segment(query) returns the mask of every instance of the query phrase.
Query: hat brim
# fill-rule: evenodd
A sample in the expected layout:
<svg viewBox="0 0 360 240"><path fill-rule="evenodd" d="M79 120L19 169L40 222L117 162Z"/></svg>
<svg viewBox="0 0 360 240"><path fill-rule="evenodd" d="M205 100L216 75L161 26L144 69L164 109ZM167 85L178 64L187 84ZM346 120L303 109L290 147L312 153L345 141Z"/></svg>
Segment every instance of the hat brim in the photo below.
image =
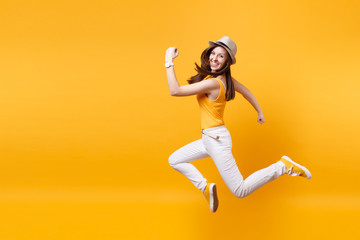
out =
<svg viewBox="0 0 360 240"><path fill-rule="evenodd" d="M235 57L230 50L226 45L220 42L216 42L211 41L207 42L209 43L209 47L218 46L224 47L227 51L232 61L232 64L235 64L236 63L236 59Z"/></svg>

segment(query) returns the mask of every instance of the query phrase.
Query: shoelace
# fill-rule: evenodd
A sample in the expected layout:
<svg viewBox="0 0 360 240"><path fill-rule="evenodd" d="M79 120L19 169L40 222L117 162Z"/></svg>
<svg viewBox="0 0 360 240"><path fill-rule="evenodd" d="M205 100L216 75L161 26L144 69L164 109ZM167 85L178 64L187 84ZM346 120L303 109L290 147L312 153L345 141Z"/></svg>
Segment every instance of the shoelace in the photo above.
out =
<svg viewBox="0 0 360 240"><path fill-rule="evenodd" d="M299 176L301 175L301 172L295 171L293 169L293 165L287 170L289 171L287 171L289 175L294 173L295 174Z"/></svg>

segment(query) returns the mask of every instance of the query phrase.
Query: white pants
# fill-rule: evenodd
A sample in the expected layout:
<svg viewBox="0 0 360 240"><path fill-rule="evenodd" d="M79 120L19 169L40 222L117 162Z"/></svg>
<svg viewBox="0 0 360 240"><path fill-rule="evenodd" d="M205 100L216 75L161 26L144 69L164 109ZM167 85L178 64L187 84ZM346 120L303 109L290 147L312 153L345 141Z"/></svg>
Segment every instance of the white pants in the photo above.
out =
<svg viewBox="0 0 360 240"><path fill-rule="evenodd" d="M244 180L238 168L235 160L232 154L232 142L230 134L224 125L204 130L202 135L202 139L193 142L175 151L169 158L169 162L172 167L181 173L186 177L200 190L204 192L207 182L207 181L191 162L192 161L209 157L212 158L221 176L228 187L235 196L242 198L247 196L265 184L273 180L286 173L286 165L280 161L254 173Z"/></svg>

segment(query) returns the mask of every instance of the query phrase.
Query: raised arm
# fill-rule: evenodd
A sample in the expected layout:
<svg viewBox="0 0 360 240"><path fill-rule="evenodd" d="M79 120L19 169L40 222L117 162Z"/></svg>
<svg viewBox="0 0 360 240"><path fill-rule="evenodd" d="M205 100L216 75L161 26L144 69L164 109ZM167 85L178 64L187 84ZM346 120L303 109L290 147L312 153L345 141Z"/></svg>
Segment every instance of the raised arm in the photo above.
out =
<svg viewBox="0 0 360 240"><path fill-rule="evenodd" d="M235 89L238 92L252 105L257 112L258 113L258 117L257 121L262 124L263 123L265 122L265 117L264 119L263 113L255 97L250 91L250 90L246 88L243 84L239 83L238 81L233 78L232 78Z"/></svg>
<svg viewBox="0 0 360 240"><path fill-rule="evenodd" d="M173 64L173 60L178 56L178 51L175 47L171 47L167 49L165 58L165 62L169 64L169 67L166 68L168 84L171 96L187 96L199 94L207 94L219 88L219 84L216 80L212 79L210 79L205 81L201 81L197 83L181 86L179 84L176 77Z"/></svg>

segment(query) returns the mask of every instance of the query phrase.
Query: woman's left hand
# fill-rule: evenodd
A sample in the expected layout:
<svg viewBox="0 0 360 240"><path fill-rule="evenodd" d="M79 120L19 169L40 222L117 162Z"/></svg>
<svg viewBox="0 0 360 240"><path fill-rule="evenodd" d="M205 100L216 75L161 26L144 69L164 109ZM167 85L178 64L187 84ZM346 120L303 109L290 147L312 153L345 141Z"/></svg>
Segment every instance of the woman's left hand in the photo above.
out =
<svg viewBox="0 0 360 240"><path fill-rule="evenodd" d="M262 112L259 112L258 114L257 121L261 124L262 124L266 121L265 120L264 116Z"/></svg>

